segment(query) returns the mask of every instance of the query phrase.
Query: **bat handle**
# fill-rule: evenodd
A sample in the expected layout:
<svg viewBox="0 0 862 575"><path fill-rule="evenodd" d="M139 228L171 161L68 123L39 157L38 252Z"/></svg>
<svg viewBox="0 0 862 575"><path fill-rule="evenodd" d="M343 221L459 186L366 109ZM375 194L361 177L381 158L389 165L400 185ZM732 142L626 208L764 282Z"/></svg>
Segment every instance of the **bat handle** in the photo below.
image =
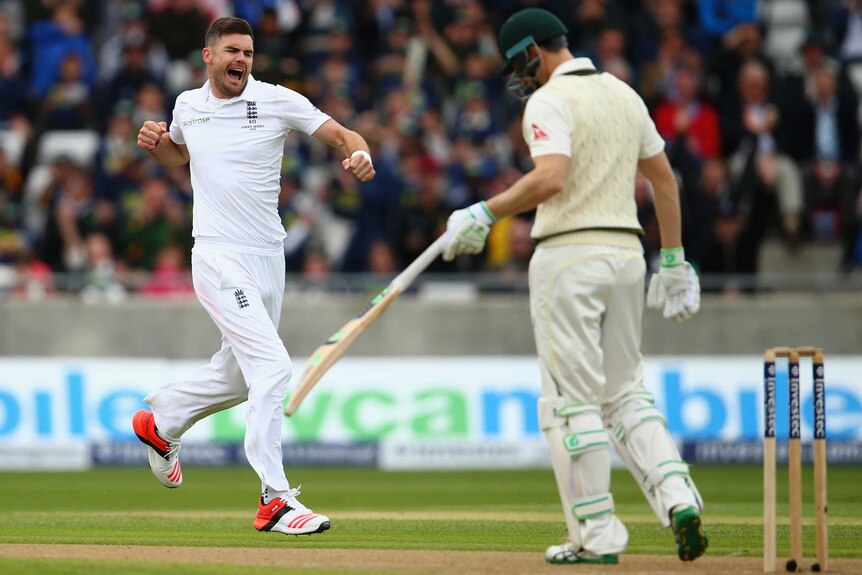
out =
<svg viewBox="0 0 862 575"><path fill-rule="evenodd" d="M402 272L392 280L389 286L390 291L396 289L401 291L407 288L425 268L426 268L441 254L443 250L445 234L439 237Z"/></svg>

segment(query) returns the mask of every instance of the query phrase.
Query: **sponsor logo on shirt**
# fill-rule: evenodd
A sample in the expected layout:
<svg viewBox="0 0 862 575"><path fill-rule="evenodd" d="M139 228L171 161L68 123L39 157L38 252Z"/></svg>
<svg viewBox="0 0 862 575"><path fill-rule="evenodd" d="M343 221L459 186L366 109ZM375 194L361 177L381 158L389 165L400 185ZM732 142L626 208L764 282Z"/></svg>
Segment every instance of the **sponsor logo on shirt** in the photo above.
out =
<svg viewBox="0 0 862 575"><path fill-rule="evenodd" d="M242 289L237 289L234 293L238 306L241 309L249 306L249 303L247 297Z"/></svg>
<svg viewBox="0 0 862 575"><path fill-rule="evenodd" d="M191 118L182 122L182 127L191 127L208 123L210 121L210 117L201 117L197 118Z"/></svg>
<svg viewBox="0 0 862 575"><path fill-rule="evenodd" d="M544 139L548 139L549 137L548 133L538 126L536 123L531 124L532 134L533 141L543 140Z"/></svg>

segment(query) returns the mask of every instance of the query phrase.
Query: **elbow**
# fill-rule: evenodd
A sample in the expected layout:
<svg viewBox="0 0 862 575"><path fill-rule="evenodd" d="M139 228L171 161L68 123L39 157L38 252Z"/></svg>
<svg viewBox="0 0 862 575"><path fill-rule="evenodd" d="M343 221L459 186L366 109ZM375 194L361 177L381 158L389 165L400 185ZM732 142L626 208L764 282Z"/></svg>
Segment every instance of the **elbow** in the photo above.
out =
<svg viewBox="0 0 862 575"><path fill-rule="evenodd" d="M562 192L564 188L564 181L562 178L554 176L546 176L541 179L541 184L538 188L538 196L539 203L543 202Z"/></svg>

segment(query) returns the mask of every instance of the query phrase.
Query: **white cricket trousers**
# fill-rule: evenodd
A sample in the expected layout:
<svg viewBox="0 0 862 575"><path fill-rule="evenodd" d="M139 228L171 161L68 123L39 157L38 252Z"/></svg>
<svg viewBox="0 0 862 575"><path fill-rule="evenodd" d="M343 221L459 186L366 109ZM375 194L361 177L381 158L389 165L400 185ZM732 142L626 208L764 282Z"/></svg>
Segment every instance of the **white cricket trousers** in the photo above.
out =
<svg viewBox="0 0 862 575"><path fill-rule="evenodd" d="M642 251L610 246L583 244L549 247L539 246L531 260L529 273L531 312L538 354L544 369L543 397L561 396L568 402L580 402L600 405L610 403L632 392L643 391L643 365L640 351L644 290L645 263Z"/></svg>
<svg viewBox="0 0 862 575"><path fill-rule="evenodd" d="M144 399L152 409L159 432L169 440L178 440L198 420L248 400L244 447L247 459L260 478L263 486L277 492L286 491L290 488L284 472L281 447L282 439L283 403L292 371L291 359L277 331L284 294L285 264L283 252L264 255L235 250L240 248L197 242L192 252L192 276L197 297L221 332L221 349L189 379L166 384Z"/></svg>

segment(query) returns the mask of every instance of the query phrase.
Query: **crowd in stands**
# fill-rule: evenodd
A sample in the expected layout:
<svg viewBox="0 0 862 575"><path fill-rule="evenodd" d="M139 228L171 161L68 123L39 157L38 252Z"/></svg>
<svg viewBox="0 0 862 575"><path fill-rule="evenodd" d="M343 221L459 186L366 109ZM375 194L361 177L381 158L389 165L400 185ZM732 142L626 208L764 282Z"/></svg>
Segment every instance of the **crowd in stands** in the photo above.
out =
<svg viewBox="0 0 862 575"><path fill-rule="evenodd" d="M0 0L0 283L10 290L10 277L26 278L17 288L32 296L71 289L94 301L122 298L135 277L134 290L152 297L191 293L187 272L191 241L191 186L187 167L165 170L136 146L137 131L145 119L170 121L173 102L181 91L201 85L207 77L200 53L208 23L222 15L247 18L255 31L254 77L297 90L338 121L363 134L371 145L378 177L363 185L340 169L332 151L303 135L289 136L283 164L280 210L288 235L285 244L287 271L323 279L331 272L362 272L387 278L410 262L440 234L451 211L502 191L532 166L519 121L523 104L505 92L494 31L508 15L526 6L541 6L557 14L569 26L571 50L633 86L647 101L681 185L686 255L704 274L756 274L760 247L767 237L780 238L788 251L816 241L840 247L842 271L862 267L859 93L862 88L862 0ZM495 224L485 253L451 263L435 262L428 272L495 271L505 277L525 271L533 248L529 215ZM659 244L649 183L640 177L635 191L648 261L653 263Z"/></svg>

